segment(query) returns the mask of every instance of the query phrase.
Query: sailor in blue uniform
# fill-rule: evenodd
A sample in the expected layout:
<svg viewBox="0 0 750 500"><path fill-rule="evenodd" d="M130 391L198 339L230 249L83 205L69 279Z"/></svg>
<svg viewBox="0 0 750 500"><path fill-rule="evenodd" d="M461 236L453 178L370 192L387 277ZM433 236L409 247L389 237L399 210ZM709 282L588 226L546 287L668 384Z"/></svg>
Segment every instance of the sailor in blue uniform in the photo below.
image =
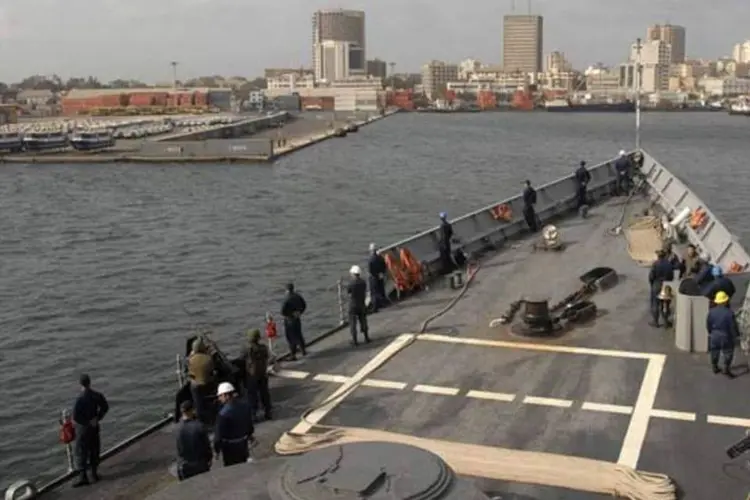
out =
<svg viewBox="0 0 750 500"><path fill-rule="evenodd" d="M349 320L352 346L358 346L358 339L357 324L359 323L365 342L369 343L368 327L365 301L366 297L367 286L365 282L361 277L361 271L359 266L351 266L350 273L352 279L347 288L347 292L349 296Z"/></svg>
<svg viewBox="0 0 750 500"><path fill-rule="evenodd" d="M719 266L715 265L711 269L711 275L714 279L705 286L703 295L710 299L716 296L719 291L724 292L729 298L731 300L736 291L735 287L731 280L724 275L722 270Z"/></svg>
<svg viewBox="0 0 750 500"><path fill-rule="evenodd" d="M616 174L617 191L619 195L628 195L631 187L631 161L624 150L621 150L614 165Z"/></svg>
<svg viewBox="0 0 750 500"><path fill-rule="evenodd" d="M98 468L100 460L100 430L99 423L107 413L109 408L106 398L100 393L92 389L89 375L84 374L79 378L82 391L75 402L72 415L75 426L75 449L79 478L72 487L78 487L90 484L87 475L87 469L90 468L92 481L99 481Z"/></svg>
<svg viewBox="0 0 750 500"><path fill-rule="evenodd" d="M222 454L224 467L246 462L249 457L249 443L253 441L254 429L248 406L236 397L234 386L228 382L224 382L219 385L217 395L223 406L219 412L216 423L214 438L214 450L217 461L220 454Z"/></svg>
<svg viewBox="0 0 750 500"><path fill-rule="evenodd" d="M292 360L296 360L296 355L299 348L304 357L306 354L306 349L305 340L302 332L301 315L305 312L307 305L304 299L300 294L296 292L293 283L287 284L287 295L282 305L281 312L284 319L285 334L290 350Z"/></svg>
<svg viewBox="0 0 750 500"><path fill-rule="evenodd" d="M444 211L439 214L440 219L439 234L438 232L439 242L439 249L442 266L442 273L450 273L454 268L454 263L451 251L451 244L453 236L453 231L452 226L447 219L447 215Z"/></svg>
<svg viewBox="0 0 750 500"><path fill-rule="evenodd" d="M207 430L201 421L197 419L192 401L188 400L181 403L180 408L182 415L182 421L179 426L177 440L178 462L178 476L180 480L185 480L196 475L209 471L212 463L212 452Z"/></svg>
<svg viewBox="0 0 750 500"><path fill-rule="evenodd" d="M525 183L526 186L523 192L522 199L523 197L523 214L526 222L529 228L532 232L536 232L539 229L536 215L534 207L537 201L537 194L535 190L532 186L530 180L526 180Z"/></svg>
<svg viewBox="0 0 750 500"><path fill-rule="evenodd" d="M387 271L387 266L384 258L378 252L375 243L370 243L370 256L368 264L369 278L369 283L373 312L377 312L380 308L385 306L387 302L385 287L385 279Z"/></svg>
<svg viewBox="0 0 750 500"><path fill-rule="evenodd" d="M591 179L591 173L587 170L585 161L581 161L579 166L574 175L577 185L577 202L576 209L578 210L583 206L588 204L587 193L587 186Z"/></svg>
<svg viewBox="0 0 750 500"><path fill-rule="evenodd" d="M731 370L731 366L734 354L735 341L739 336L739 331L734 313L729 308L729 297L725 292L719 291L714 298L715 307L711 308L708 314L706 322L706 327L709 334L709 348L711 365L714 373L720 373L719 362L720 354L724 356L724 374L731 379L735 377Z"/></svg>
<svg viewBox="0 0 750 500"><path fill-rule="evenodd" d="M659 319L662 314L662 309L659 297L663 284L674 280L674 266L667 258L666 252L660 249L657 253L657 259L652 265L649 275L650 297L650 304L652 319L651 326L660 327ZM665 327L670 326L669 319L665 316Z"/></svg>

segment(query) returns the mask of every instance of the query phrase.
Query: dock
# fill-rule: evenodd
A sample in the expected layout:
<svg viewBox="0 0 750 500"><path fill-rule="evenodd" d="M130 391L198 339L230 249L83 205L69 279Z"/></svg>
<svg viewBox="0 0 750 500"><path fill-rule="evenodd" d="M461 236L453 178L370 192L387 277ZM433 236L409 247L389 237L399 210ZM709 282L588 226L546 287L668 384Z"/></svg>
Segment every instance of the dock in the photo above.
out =
<svg viewBox="0 0 750 500"><path fill-rule="evenodd" d="M337 122L314 124L299 135L288 135L283 132L285 127L263 131L250 137L232 138L206 138L199 140L180 140L184 137L172 136L157 140L131 141L108 150L89 152L72 151L11 154L0 156L0 163L15 164L157 164L220 163L272 163L279 158L334 137L341 137L348 127L356 126L358 129L396 113L398 109L393 109L380 114L343 123ZM243 128L248 123L239 123Z"/></svg>

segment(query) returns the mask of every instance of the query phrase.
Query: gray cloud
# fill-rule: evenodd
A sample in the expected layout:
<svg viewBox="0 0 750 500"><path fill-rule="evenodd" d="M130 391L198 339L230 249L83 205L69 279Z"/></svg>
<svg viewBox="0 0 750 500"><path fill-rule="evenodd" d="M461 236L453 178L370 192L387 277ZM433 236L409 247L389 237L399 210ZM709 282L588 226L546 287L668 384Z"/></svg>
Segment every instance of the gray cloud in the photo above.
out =
<svg viewBox="0 0 750 500"><path fill-rule="evenodd" d="M368 56L397 62L397 70L416 71L422 63L432 58L456 61L472 56L488 63L500 63L502 50L502 16L511 11L511 0L465 0L461 2L439 2L423 0L279 0L263 2L251 0L4 0L0 10L0 80L13 80L32 73L70 75L98 75L103 78L130 77L148 80L169 79L171 59L180 61L180 73L191 76L205 74L259 75L265 67L310 65L311 13L318 8L360 8L367 12ZM562 49L579 68L597 61L616 63L626 58L629 42L644 34L647 26L658 21L686 25L690 56L717 57L730 54L732 45L750 36L744 17L748 0L714 0L710 5L692 0L632 0L625 2L601 0L534 0L532 10L545 16L545 52ZM526 1L516 0L516 11L526 12Z"/></svg>

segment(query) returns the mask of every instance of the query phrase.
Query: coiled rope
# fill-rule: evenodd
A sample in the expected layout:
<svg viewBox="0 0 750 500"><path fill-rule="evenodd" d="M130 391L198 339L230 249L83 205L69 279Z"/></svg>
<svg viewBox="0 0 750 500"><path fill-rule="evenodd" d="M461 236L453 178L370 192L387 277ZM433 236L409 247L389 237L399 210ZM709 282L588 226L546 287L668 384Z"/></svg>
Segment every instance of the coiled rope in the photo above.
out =
<svg viewBox="0 0 750 500"><path fill-rule="evenodd" d="M419 336L425 333L431 323L448 312L464 297L480 268L478 262L469 266L464 286L445 307L425 319L418 333L405 335L385 349L323 402L303 413L301 420L309 429L303 432L285 432L275 444L275 451L281 455L293 455L336 444L375 441L409 444L434 452L448 463L457 474L501 480L566 488L575 490L608 494L632 500L676 500L676 488L668 476L637 471L629 467L601 461L569 456L500 448L421 438L391 432L359 428L322 425L309 419L313 413L330 411L361 385L366 378L401 351L418 340Z"/></svg>

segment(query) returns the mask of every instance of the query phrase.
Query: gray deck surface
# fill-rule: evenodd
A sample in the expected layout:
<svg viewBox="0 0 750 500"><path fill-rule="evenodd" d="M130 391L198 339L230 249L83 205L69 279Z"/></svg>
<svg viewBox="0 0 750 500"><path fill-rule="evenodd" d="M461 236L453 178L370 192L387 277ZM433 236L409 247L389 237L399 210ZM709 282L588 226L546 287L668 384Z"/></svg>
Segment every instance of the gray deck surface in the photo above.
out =
<svg viewBox="0 0 750 500"><path fill-rule="evenodd" d="M647 269L639 266L628 257L625 240L606 233L618 220L623 200L613 200L593 209L588 220L573 219L557 224L568 247L563 253L530 253L528 240L518 243L484 260L480 271L465 297L450 311L431 325L429 333L459 338L546 344L667 355L653 408L663 415L651 415L637 468L672 476L690 500L744 499L750 489L750 474L737 465L726 467L725 447L743 436L745 421L721 425L707 422L708 415L750 419L750 398L746 397L749 379L740 368L735 381L711 373L706 356L677 352L671 332L647 326ZM406 383L404 390L360 387L323 420L324 424L364 427L469 443L565 454L617 462L632 415L584 409L584 403L635 406L649 360L587 354L570 354L419 339L373 374L373 378ZM370 317L372 344L350 347L348 329L314 346L307 359L285 364L284 369L306 372L306 379L274 378L272 389L278 410L278 420L258 425L256 436L263 442L255 457L267 456L281 432L294 426L302 409L334 392L338 383L312 381L317 374L352 376L398 334L417 331L423 319L445 306L455 292L438 285L428 293L417 296ZM621 277L618 286L593 297L601 313L595 321L552 340L532 340L511 334L506 327L489 329L489 320L500 316L518 296L548 296L553 304L581 286L577 276L596 266L612 266ZM105 463L101 471L107 478L97 486L74 492L66 486L49 498L139 498L168 484L166 466L173 457L174 443L172 435L164 431ZM507 499L585 499L599 496L535 486L479 480L483 490ZM493 401L468 396L470 390L515 394L513 402ZM457 395L425 394L414 390L417 383L458 389ZM561 407L523 402L527 396L571 400L571 407ZM667 412L687 412L696 415L693 422ZM739 368L745 361L740 355L735 363Z"/></svg>

